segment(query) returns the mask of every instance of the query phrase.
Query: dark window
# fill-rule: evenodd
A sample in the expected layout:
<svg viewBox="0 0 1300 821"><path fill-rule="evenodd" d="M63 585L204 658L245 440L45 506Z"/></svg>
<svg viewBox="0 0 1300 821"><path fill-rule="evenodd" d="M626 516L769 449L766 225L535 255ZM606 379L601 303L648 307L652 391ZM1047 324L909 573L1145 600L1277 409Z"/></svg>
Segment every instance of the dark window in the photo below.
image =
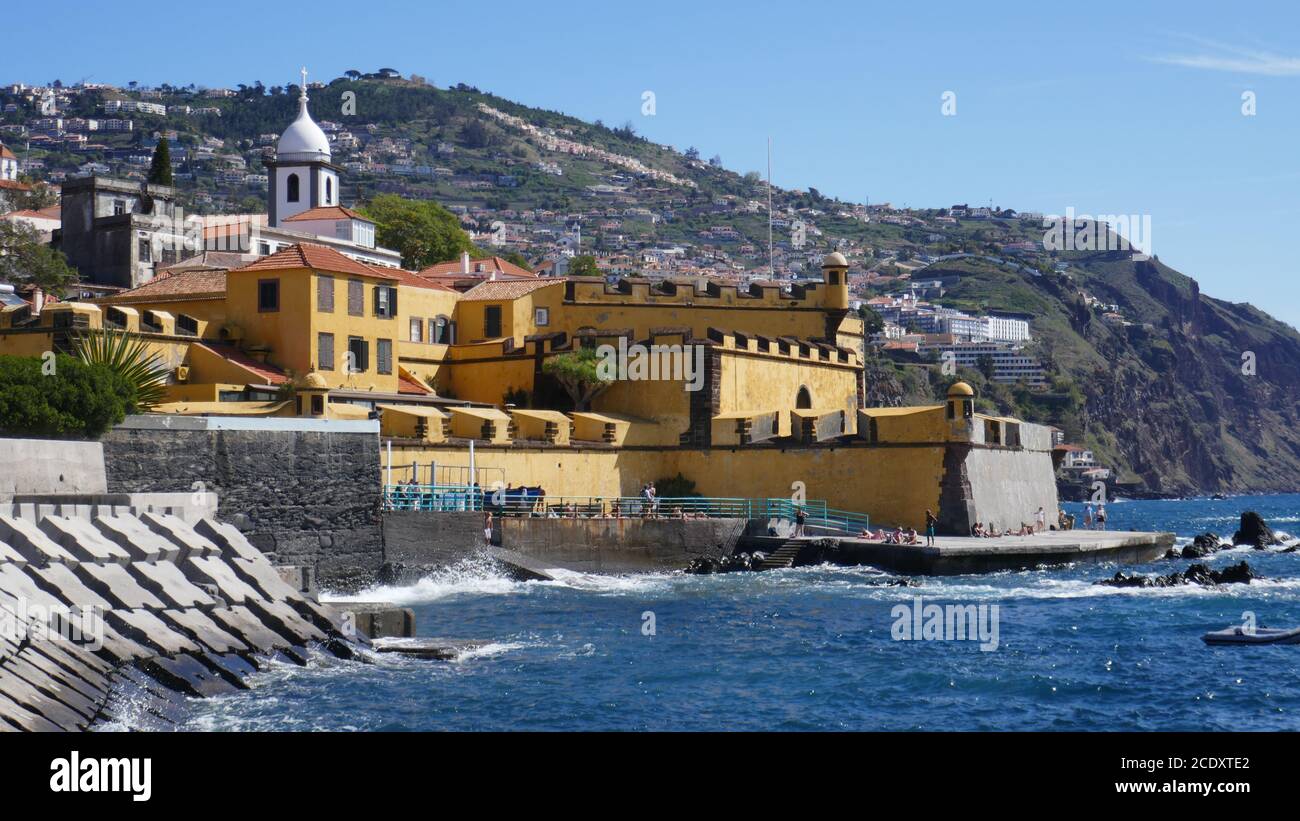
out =
<svg viewBox="0 0 1300 821"><path fill-rule="evenodd" d="M319 370L334 370L334 335L331 333L318 333L318 352L317 356L318 360L317 366Z"/></svg>
<svg viewBox="0 0 1300 821"><path fill-rule="evenodd" d="M368 353L368 345L367 341L359 337L349 337L348 346L353 372L359 373L369 370Z"/></svg>
<svg viewBox="0 0 1300 821"><path fill-rule="evenodd" d="M113 215L122 215L126 213L126 200L116 199L113 202Z"/></svg>
<svg viewBox="0 0 1300 821"><path fill-rule="evenodd" d="M317 312L332 313L334 309L334 278L327 276L318 276L317 281Z"/></svg>
<svg viewBox="0 0 1300 821"><path fill-rule="evenodd" d="M392 341L387 339L377 339L376 358L377 371L381 374L392 374Z"/></svg>
<svg viewBox="0 0 1300 821"><path fill-rule="evenodd" d="M265 279L258 282L258 312L275 312L279 310L279 279Z"/></svg>
<svg viewBox="0 0 1300 821"><path fill-rule="evenodd" d="M422 342L424 335L424 320L419 317L411 317L410 322L409 337L410 341L417 342Z"/></svg>
<svg viewBox="0 0 1300 821"><path fill-rule="evenodd" d="M798 392L796 399L796 409L812 409L812 399L809 390L805 387L801 387Z"/></svg>
<svg viewBox="0 0 1300 821"><path fill-rule="evenodd" d="M487 338L495 338L501 336L501 321L502 311L501 306L496 305L485 306L484 317L484 336Z"/></svg>
<svg viewBox="0 0 1300 821"><path fill-rule="evenodd" d="M198 336L198 320L188 315L182 314L178 314L176 321L176 328L178 333L186 335Z"/></svg>
<svg viewBox="0 0 1300 821"><path fill-rule="evenodd" d="M449 344L449 322L447 317L441 315L435 319L430 319L429 323L430 327L430 342L438 344Z"/></svg>
<svg viewBox="0 0 1300 821"><path fill-rule="evenodd" d="M349 280L348 285L348 314L354 316L364 316L364 294L365 286L363 282L359 280Z"/></svg>
<svg viewBox="0 0 1300 821"><path fill-rule="evenodd" d="M397 315L397 288L388 286L376 286L374 290L374 312L377 317L391 318Z"/></svg>
<svg viewBox="0 0 1300 821"><path fill-rule="evenodd" d="M319 394L313 394L311 397L311 411L312 415L322 415L324 412L324 396Z"/></svg>
<svg viewBox="0 0 1300 821"><path fill-rule="evenodd" d="M145 238L140 238L138 242L139 260L141 262L151 262L151 245L149 239Z"/></svg>
<svg viewBox="0 0 1300 821"><path fill-rule="evenodd" d="M332 204L332 179L327 177L326 179L325 192L325 204L328 205Z"/></svg>
<svg viewBox="0 0 1300 821"><path fill-rule="evenodd" d="M828 273L828 281L830 285L839 285L839 272L832 271Z"/></svg>
<svg viewBox="0 0 1300 821"><path fill-rule="evenodd" d="M286 181L286 201L295 203L299 201L300 193L300 186L298 174L290 174Z"/></svg>

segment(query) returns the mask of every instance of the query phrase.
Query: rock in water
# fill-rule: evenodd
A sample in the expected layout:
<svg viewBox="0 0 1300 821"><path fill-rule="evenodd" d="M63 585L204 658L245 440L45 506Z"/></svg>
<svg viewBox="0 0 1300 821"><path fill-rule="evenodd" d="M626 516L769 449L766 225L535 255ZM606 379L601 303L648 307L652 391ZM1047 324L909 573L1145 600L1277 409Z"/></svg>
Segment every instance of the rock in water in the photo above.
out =
<svg viewBox="0 0 1300 821"><path fill-rule="evenodd" d="M1201 558L1217 552L1220 548L1221 541L1219 535L1212 532L1207 532L1195 537L1192 543L1182 548L1181 558L1188 559Z"/></svg>
<svg viewBox="0 0 1300 821"><path fill-rule="evenodd" d="M1122 571L1116 573L1114 577L1096 582L1096 584L1108 586L1149 588L1154 587L1169 587L1193 584L1207 586L1238 583L1247 584L1262 577L1256 575L1246 562L1242 560L1239 564L1226 567L1222 570L1214 570L1201 563L1193 564L1186 571L1160 576L1125 575Z"/></svg>
<svg viewBox="0 0 1300 821"><path fill-rule="evenodd" d="M1240 527L1233 537L1233 545L1250 545L1258 549L1263 549L1269 545L1278 544L1279 540L1257 512L1251 511L1241 513Z"/></svg>

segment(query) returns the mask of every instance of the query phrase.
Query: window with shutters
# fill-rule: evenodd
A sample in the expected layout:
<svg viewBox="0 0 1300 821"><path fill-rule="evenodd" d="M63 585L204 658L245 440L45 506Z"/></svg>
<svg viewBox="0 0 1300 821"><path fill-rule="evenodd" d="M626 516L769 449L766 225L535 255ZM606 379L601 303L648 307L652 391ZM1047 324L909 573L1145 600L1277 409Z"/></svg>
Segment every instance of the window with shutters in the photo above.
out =
<svg viewBox="0 0 1300 821"><path fill-rule="evenodd" d="M501 336L501 329L502 309L500 305L491 305L485 307L484 314L484 336L489 339Z"/></svg>
<svg viewBox="0 0 1300 821"><path fill-rule="evenodd" d="M413 316L410 320L410 334L409 339L413 342L423 342L424 323L422 318Z"/></svg>
<svg viewBox="0 0 1300 821"><path fill-rule="evenodd" d="M318 359L317 368L320 370L334 370L334 335L331 333L318 333Z"/></svg>
<svg viewBox="0 0 1300 821"><path fill-rule="evenodd" d="M258 312L279 312L279 279L265 279L258 282Z"/></svg>
<svg viewBox="0 0 1300 821"><path fill-rule="evenodd" d="M334 278L327 276L317 276L317 312L330 313L334 312Z"/></svg>
<svg viewBox="0 0 1300 821"><path fill-rule="evenodd" d="M374 290L375 316L382 318L393 318L397 312L397 288L387 286L376 286Z"/></svg>
<svg viewBox="0 0 1300 821"><path fill-rule="evenodd" d="M392 374L392 341L387 339L377 339L376 358L377 372L381 374Z"/></svg>
<svg viewBox="0 0 1300 821"><path fill-rule="evenodd" d="M352 316L364 316L364 298L365 284L360 280L349 280L348 285L348 313Z"/></svg>
<svg viewBox="0 0 1300 821"><path fill-rule="evenodd" d="M349 337L348 346L351 368L351 372L357 373L366 372L369 368L368 355L368 343L362 337Z"/></svg>

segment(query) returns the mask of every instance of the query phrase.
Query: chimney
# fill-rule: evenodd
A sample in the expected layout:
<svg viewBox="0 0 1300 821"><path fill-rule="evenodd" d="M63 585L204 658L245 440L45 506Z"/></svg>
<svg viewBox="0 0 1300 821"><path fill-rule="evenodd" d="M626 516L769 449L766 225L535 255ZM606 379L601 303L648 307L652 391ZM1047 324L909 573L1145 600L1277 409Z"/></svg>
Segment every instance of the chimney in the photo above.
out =
<svg viewBox="0 0 1300 821"><path fill-rule="evenodd" d="M462 273L466 275L470 273L470 256L467 251L462 251L461 257Z"/></svg>

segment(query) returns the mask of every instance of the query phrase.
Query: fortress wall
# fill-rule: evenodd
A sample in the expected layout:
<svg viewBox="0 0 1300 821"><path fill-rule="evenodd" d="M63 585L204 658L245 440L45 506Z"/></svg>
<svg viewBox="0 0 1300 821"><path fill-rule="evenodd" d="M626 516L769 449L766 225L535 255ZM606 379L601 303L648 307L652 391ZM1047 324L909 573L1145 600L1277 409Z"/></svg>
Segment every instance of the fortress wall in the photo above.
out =
<svg viewBox="0 0 1300 821"><path fill-rule="evenodd" d="M1058 497L1050 453L1041 451L989 449L971 449L966 459L966 469L978 520L985 523L994 522L999 529L1018 528L1022 522L1033 524L1035 511L1042 505L1046 513L1048 526L1055 524L1058 512Z"/></svg>
<svg viewBox="0 0 1300 821"><path fill-rule="evenodd" d="M804 483L806 499L824 500L833 508L870 514L873 524L924 527L924 510L937 510L943 469L943 444L904 447L855 444L851 446L783 449L768 447L693 449L675 448L560 448L476 447L476 467L504 469L504 481L517 485L542 486L549 496L635 496L644 482L680 474L696 483L696 491L708 497L791 498L795 481ZM468 449L455 446L410 448L393 443L393 464L400 468L417 460L426 470L430 460L442 465L468 465ZM395 471L394 481L409 474Z"/></svg>
<svg viewBox="0 0 1300 821"><path fill-rule="evenodd" d="M382 563L382 538L379 519L380 495L378 423L295 419L246 419L234 417L132 417L102 438L109 492L194 492L196 481L219 498L218 517L233 524L261 551L270 555L275 563L314 566L321 583L342 586L367 581Z"/></svg>

